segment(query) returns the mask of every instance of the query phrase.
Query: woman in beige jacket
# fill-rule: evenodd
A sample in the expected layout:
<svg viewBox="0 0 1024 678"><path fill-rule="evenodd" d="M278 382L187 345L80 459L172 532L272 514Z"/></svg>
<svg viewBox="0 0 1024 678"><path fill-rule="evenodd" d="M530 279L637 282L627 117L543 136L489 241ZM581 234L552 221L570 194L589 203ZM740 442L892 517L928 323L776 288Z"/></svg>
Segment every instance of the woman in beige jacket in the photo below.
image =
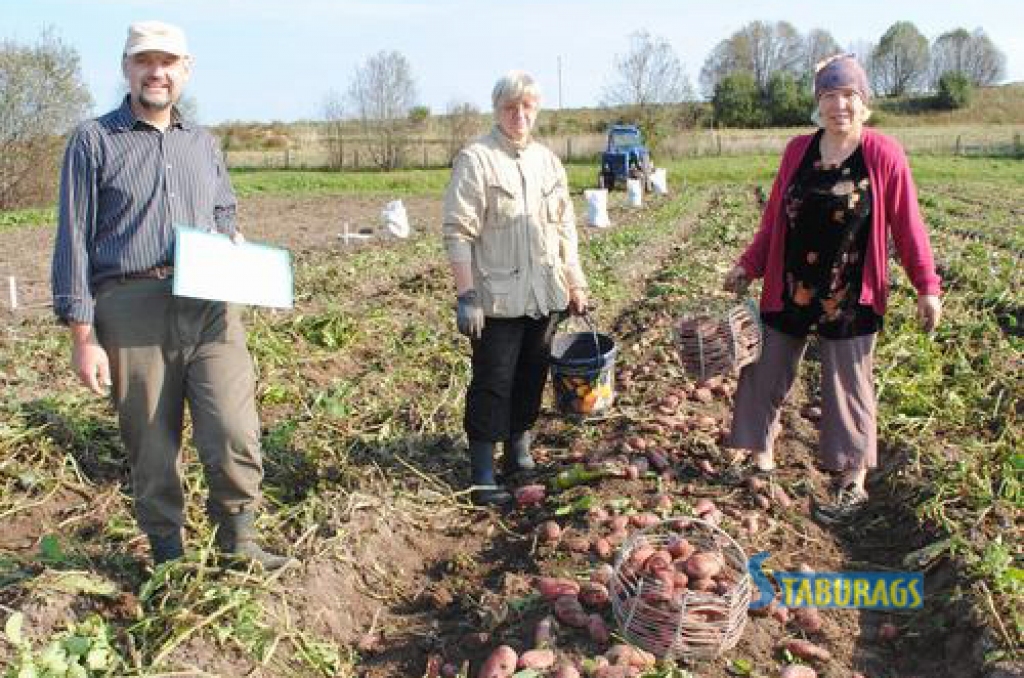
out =
<svg viewBox="0 0 1024 678"><path fill-rule="evenodd" d="M540 88L529 74L516 70L502 77L493 88L492 99L496 123L493 129L467 146L457 156L445 198L443 236L458 294L457 327L471 340L473 376L467 392L464 425L469 442L474 502L483 506L510 502L510 494L497 484L492 466L496 442L504 442L504 471L509 475L535 466L530 450L530 432L537 418L547 374L551 335L564 310L581 315L587 306L586 282L578 258L575 218L564 169L556 155L530 137L539 110Z"/></svg>

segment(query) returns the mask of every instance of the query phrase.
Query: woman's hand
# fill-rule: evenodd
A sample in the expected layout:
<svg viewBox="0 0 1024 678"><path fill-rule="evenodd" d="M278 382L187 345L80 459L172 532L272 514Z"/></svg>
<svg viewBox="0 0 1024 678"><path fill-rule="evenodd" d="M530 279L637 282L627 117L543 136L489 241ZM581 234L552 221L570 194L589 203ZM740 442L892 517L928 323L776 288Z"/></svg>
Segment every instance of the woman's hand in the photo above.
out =
<svg viewBox="0 0 1024 678"><path fill-rule="evenodd" d="M722 288L726 291L741 294L745 293L751 283L743 267L738 265L729 271L724 280Z"/></svg>
<svg viewBox="0 0 1024 678"><path fill-rule="evenodd" d="M917 301L917 318L922 328L925 332L930 333L935 330L939 323L941 315L941 302L939 296L935 295L919 295Z"/></svg>
<svg viewBox="0 0 1024 678"><path fill-rule="evenodd" d="M572 314L578 316L586 314L588 307L588 299L586 289L582 288L575 288L570 290L569 295L569 309Z"/></svg>

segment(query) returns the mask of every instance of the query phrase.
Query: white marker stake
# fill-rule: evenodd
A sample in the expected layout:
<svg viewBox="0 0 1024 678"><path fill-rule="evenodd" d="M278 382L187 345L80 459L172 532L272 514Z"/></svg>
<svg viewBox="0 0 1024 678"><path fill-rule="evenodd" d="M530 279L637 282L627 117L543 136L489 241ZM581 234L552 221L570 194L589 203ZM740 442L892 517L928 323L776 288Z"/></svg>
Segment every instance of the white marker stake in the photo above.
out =
<svg viewBox="0 0 1024 678"><path fill-rule="evenodd" d="M14 276L8 276L9 290L9 296L10 306L12 310L16 310L18 307L18 301L16 284L16 280Z"/></svg>

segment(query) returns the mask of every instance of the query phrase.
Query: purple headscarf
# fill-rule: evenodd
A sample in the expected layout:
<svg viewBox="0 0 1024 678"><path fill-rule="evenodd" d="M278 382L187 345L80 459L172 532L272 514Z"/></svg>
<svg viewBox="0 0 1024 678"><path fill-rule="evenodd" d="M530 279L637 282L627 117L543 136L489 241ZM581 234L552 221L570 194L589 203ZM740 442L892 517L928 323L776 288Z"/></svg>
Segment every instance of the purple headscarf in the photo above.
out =
<svg viewBox="0 0 1024 678"><path fill-rule="evenodd" d="M852 54L844 54L831 57L822 62L817 66L814 80L814 93L817 100L825 91L844 87L853 89L861 98L865 104L870 103L870 89L865 71Z"/></svg>

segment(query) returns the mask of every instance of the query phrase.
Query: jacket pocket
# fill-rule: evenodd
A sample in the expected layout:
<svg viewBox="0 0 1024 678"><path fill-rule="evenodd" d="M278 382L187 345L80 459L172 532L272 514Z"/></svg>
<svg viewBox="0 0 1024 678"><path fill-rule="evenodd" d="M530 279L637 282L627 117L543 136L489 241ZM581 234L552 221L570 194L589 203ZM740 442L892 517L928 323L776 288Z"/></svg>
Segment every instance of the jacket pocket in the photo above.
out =
<svg viewBox="0 0 1024 678"><path fill-rule="evenodd" d="M546 221L550 224L560 224L564 217L566 212L566 195L557 182L542 190L542 198Z"/></svg>
<svg viewBox="0 0 1024 678"><path fill-rule="evenodd" d="M490 226L496 228L506 228L512 225L520 212L520 201L515 192L501 183L495 182L488 185L487 195L491 217L488 221Z"/></svg>
<svg viewBox="0 0 1024 678"><path fill-rule="evenodd" d="M516 281L515 274L511 272L499 271L481 271L481 286L484 292L483 297L485 314L500 317L507 317L511 311L511 297L513 293Z"/></svg>

